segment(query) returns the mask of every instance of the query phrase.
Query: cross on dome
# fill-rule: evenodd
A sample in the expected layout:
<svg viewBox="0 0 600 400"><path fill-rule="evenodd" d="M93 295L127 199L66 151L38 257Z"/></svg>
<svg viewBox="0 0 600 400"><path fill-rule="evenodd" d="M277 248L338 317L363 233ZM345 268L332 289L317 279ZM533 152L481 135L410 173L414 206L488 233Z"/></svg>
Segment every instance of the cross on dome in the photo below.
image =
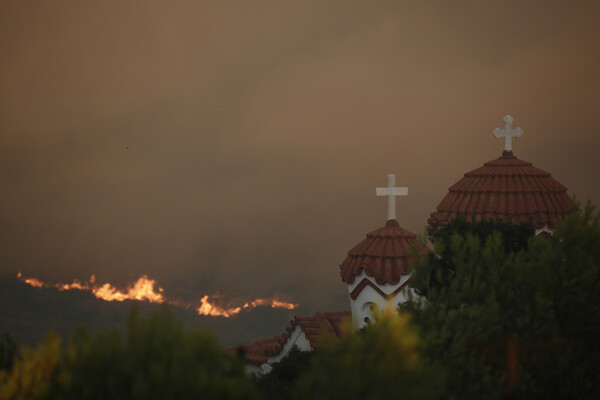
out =
<svg viewBox="0 0 600 400"><path fill-rule="evenodd" d="M408 187L395 187L395 174L388 174L387 177L388 186L383 188L376 188L376 196L388 196L388 220L396 219L395 213L396 209L395 196L404 196L408 195Z"/></svg>
<svg viewBox="0 0 600 400"><path fill-rule="evenodd" d="M509 115L503 116L504 129L497 128L493 131L493 135L497 138L504 137L505 140L504 145L504 151L512 152L512 137L521 138L523 134L522 128L511 128L514 121L513 117Z"/></svg>

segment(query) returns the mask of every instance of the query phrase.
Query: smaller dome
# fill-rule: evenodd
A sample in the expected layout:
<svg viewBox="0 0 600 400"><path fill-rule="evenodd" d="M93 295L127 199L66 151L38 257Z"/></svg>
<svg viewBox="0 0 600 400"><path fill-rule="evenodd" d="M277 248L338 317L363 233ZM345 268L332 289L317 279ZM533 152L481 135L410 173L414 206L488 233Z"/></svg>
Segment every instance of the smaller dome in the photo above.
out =
<svg viewBox="0 0 600 400"><path fill-rule="evenodd" d="M449 188L449 192L439 204L436 211L431 213L427 223L429 232L435 231L439 225L446 224L459 215L464 217L467 221L494 220L517 223L531 221L538 230L546 226L552 230L559 220L568 214L571 200L566 187L553 178L551 174L535 167L529 162L518 159L511 151L504 151L503 155L497 159L486 163L481 167L467 173L457 182Z"/></svg>
<svg viewBox="0 0 600 400"><path fill-rule="evenodd" d="M340 266L341 279L347 284L353 283L356 277L364 270L367 275L373 277L378 284L397 284L403 275L410 275L409 265L412 260L411 246L415 244L421 256L431 251L419 242L416 234L401 228L395 219L389 219L385 226L367 234L366 238L350 250L347 257Z"/></svg>

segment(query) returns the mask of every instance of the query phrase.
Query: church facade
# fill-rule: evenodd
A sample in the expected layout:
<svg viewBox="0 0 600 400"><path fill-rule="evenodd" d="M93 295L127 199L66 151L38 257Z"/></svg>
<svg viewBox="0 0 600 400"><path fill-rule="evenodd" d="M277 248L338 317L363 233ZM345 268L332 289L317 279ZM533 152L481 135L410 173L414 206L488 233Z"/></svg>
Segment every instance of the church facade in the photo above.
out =
<svg viewBox="0 0 600 400"><path fill-rule="evenodd" d="M389 304L395 305L404 303L409 299L410 265L413 258L428 254L432 251L417 240L417 235L400 227L395 215L395 197L408 194L408 188L395 186L395 176L389 174L387 187L376 189L376 196L388 196L388 218L384 226L367 234L365 239L350 249L340 268L341 279L347 286L350 299L351 312L320 312L308 317L295 317L282 335L236 347L242 354L250 372L263 373L270 371L270 365L280 360L295 346L304 351L309 351L318 346L317 335L324 333L335 340L343 339L342 321L351 317L354 330L360 329L374 322L374 315ZM469 221L494 220L517 223L531 220L536 230L535 235L551 235L558 222L569 213L571 200L566 187L551 177L550 173L534 167L532 163L518 159L512 152L512 139L522 137L523 131L519 128L512 128L513 118L508 115L503 118L504 129L497 128L493 132L494 137L504 139L504 150L498 159L487 162L481 167L466 173L453 185L426 222L430 233L459 216Z"/></svg>

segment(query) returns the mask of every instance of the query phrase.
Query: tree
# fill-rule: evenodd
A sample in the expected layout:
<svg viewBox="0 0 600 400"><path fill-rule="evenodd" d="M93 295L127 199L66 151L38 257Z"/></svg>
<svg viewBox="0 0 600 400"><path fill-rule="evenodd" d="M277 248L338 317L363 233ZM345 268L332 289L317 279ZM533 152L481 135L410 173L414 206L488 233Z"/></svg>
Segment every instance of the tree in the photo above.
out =
<svg viewBox="0 0 600 400"><path fill-rule="evenodd" d="M31 400L47 398L50 394L60 360L60 355L61 341L59 336L54 333L49 333L44 341L35 349L25 348L21 349L20 355L15 361L11 370L0 370L0 400L21 399L26 399Z"/></svg>
<svg viewBox="0 0 600 400"><path fill-rule="evenodd" d="M112 399L253 399L258 397L258 392L247 376L242 361L223 352L214 336L206 331L187 332L166 308L142 319L135 308L130 312L125 337L118 332L102 332L92 333L84 327L77 328L65 352L61 356L61 341L57 334L52 334L35 350L23 349L11 371L0 371L0 400L17 399Z"/></svg>
<svg viewBox="0 0 600 400"><path fill-rule="evenodd" d="M92 334L85 329L79 329L70 343L59 380L58 391L64 398L81 399L111 398L132 399L251 399L257 397L257 392L247 376L241 360L223 353L215 337L206 331L185 332L181 324L165 309L153 314L148 318L141 318L134 308L130 314L125 339L117 332Z"/></svg>
<svg viewBox="0 0 600 400"><path fill-rule="evenodd" d="M384 399L389 398L428 399L443 398L444 374L436 366L421 358L419 354L420 341L416 329L409 325L409 314L400 314L388 309L378 318L376 323L364 330L350 335L348 339L336 345L322 343L322 348L315 353L310 370L299 379L293 391L293 399ZM347 324L347 329L351 330L351 324Z"/></svg>
<svg viewBox="0 0 600 400"><path fill-rule="evenodd" d="M263 376L256 376L254 379L258 387L264 395L266 400L270 400L289 399L294 389L294 387L299 377L310 369L312 359L316 351L301 351L298 347L294 346L284 358L279 362L273 364L272 369L269 373Z"/></svg>
<svg viewBox="0 0 600 400"><path fill-rule="evenodd" d="M600 349L597 338L600 333L600 217L589 204L583 211L574 208L572 213L556 230L552 241L531 237L526 241L520 239L506 244L507 232L518 232L518 227L508 225L491 233L481 234L480 225L460 223L465 229L434 239L437 256L427 258L414 268L412 285L427 296L426 305L410 304L406 306L414 316L413 322L420 328L425 345L423 355L426 359L439 361L448 374L446 391L449 398L529 398L533 397L572 398L600 398L600 387L595 383L600 373Z"/></svg>
<svg viewBox="0 0 600 400"><path fill-rule="evenodd" d="M430 239L435 244L436 254L429 254L427 278L426 285L416 286L413 278L413 286L420 293L426 296L429 289L441 285L448 285L450 279L456 268L454 261L454 240L464 240L469 235L476 237L484 244L492 235L500 235L502 251L506 253L515 253L528 248L530 238L534 236L535 231L533 225L527 221L520 224L505 223L501 221L484 220L476 222L467 222L464 217L460 216L447 224L441 226L431 234Z"/></svg>
<svg viewBox="0 0 600 400"><path fill-rule="evenodd" d="M10 371L12 368L14 360L17 354L17 347L16 343L12 338L9 332L5 332L0 339L0 370L5 370Z"/></svg>

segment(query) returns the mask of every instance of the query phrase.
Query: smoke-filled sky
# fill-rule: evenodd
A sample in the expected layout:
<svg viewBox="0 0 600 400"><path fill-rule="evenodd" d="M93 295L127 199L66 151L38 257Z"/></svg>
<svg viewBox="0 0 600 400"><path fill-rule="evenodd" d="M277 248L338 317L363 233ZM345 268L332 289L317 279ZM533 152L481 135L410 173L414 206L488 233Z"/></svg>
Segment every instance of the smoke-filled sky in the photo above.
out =
<svg viewBox="0 0 600 400"><path fill-rule="evenodd" d="M504 144L491 135L507 113L526 134L514 142L514 154L551 173L579 199L600 205L600 72L600 1L261 1L28 2L14 0L0 3L0 272L16 272L52 281L84 279L95 273L98 280L124 286L144 273L157 280L169 295L198 299L213 294L246 299L279 295L314 310L348 309L349 305L338 267L349 249L386 221L386 199L374 197L374 187L386 185L386 173L396 173L397 186L409 186L409 196L397 199L399 225L416 233L423 233L427 219L453 183L465 173L500 155Z"/></svg>

